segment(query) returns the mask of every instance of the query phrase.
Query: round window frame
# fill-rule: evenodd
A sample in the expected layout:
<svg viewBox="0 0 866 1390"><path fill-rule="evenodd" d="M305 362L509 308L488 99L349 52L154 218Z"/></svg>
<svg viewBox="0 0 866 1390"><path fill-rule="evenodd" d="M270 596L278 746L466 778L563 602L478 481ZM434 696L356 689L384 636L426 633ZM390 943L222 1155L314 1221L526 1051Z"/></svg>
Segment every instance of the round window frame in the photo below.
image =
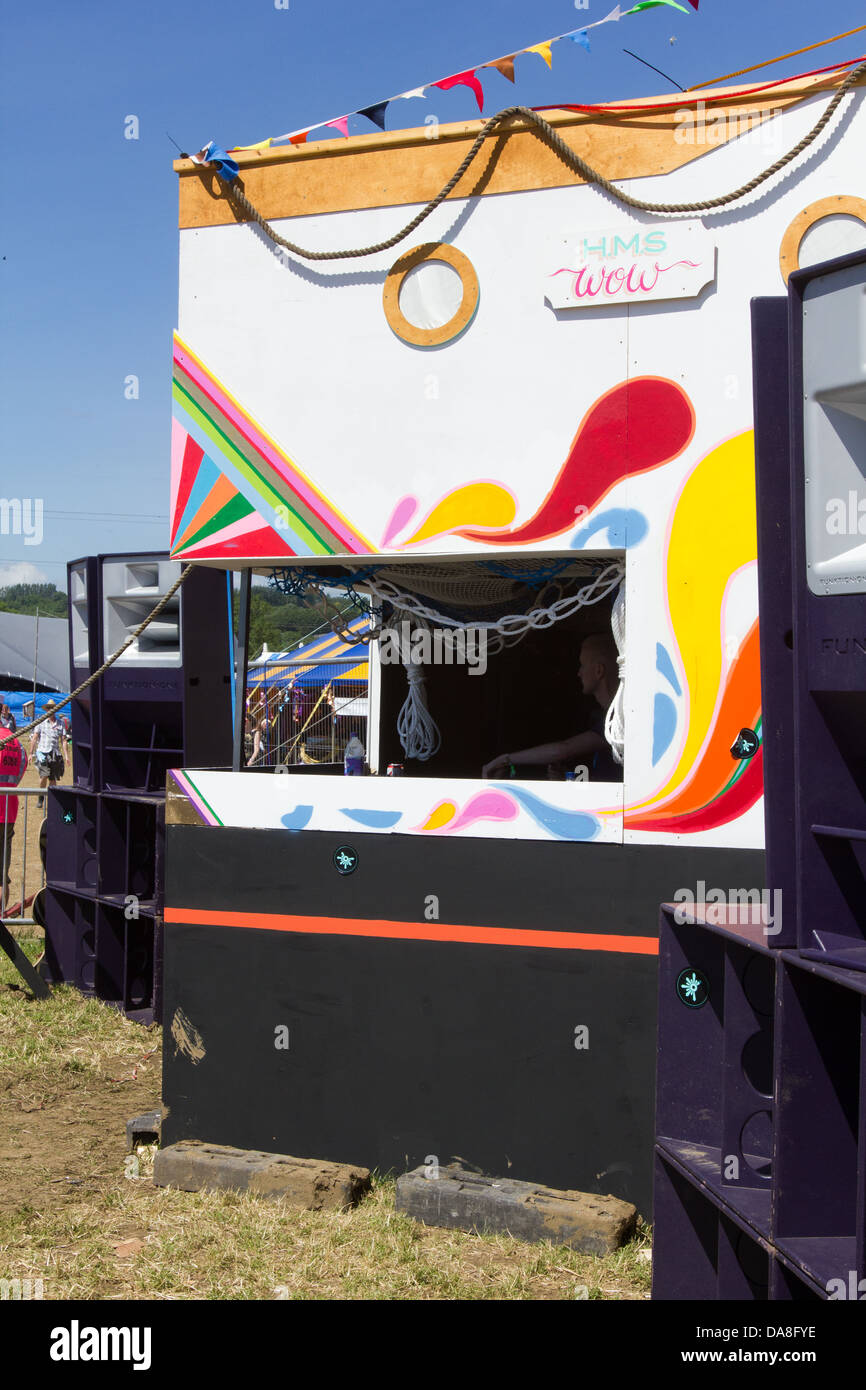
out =
<svg viewBox="0 0 866 1390"><path fill-rule="evenodd" d="M421 347L436 347L452 341L466 330L476 313L480 295L479 281L474 267L466 255L453 246L443 243L427 243L404 253L394 264L388 273L383 290L383 307L387 321L395 335L410 346ZM408 320L400 308L399 300L403 282L410 271L425 263L437 261L449 265L459 276L463 290L461 304L448 323L432 329L419 328Z"/></svg>
<svg viewBox="0 0 866 1390"><path fill-rule="evenodd" d="M779 263L783 281L787 285L790 274L800 269L799 258L800 248L807 232L820 221L832 216L852 216L866 226L866 199L851 195L833 195L809 204L791 221L782 239L780 250Z"/></svg>

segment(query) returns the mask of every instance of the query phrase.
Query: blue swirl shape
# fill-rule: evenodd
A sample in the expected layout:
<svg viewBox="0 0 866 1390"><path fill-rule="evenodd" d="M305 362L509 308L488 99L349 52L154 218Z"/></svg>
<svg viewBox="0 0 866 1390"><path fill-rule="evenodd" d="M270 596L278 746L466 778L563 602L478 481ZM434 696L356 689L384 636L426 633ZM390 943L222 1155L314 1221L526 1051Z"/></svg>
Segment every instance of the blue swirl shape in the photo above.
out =
<svg viewBox="0 0 866 1390"><path fill-rule="evenodd" d="M682 690L670 656L667 650L661 643L656 643L656 668L667 680L677 695L682 695Z"/></svg>
<svg viewBox="0 0 866 1390"><path fill-rule="evenodd" d="M668 695L657 692L654 703L652 762L653 767L668 749L676 731L677 719L677 711L673 701Z"/></svg>
<svg viewBox="0 0 866 1390"><path fill-rule="evenodd" d="M570 548L575 549L583 548L591 538L601 531L608 530L608 544L614 548L631 549L642 541L648 533L649 524L644 514L636 509L613 508L601 513L576 532L570 542Z"/></svg>
<svg viewBox="0 0 866 1390"><path fill-rule="evenodd" d="M402 817L403 812L382 811L364 808L356 809L341 808L341 813L360 824L376 829L387 829L397 824Z"/></svg>
<svg viewBox="0 0 866 1390"><path fill-rule="evenodd" d="M575 841L593 840L600 831L600 823L596 817L588 813L568 811L545 802L538 797L512 784L498 785L496 789L504 792L516 800L539 825L558 838Z"/></svg>
<svg viewBox="0 0 866 1390"><path fill-rule="evenodd" d="M286 829L293 830L299 830L305 828L311 819L314 809L312 805L302 805L295 806L294 810L286 814L281 817L281 823Z"/></svg>

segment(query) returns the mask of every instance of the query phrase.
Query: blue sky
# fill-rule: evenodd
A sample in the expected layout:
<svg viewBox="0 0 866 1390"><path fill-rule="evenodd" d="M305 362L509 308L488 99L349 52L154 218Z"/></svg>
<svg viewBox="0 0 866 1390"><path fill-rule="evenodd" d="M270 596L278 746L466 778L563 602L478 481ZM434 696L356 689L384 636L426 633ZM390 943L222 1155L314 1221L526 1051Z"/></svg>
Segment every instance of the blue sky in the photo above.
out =
<svg viewBox="0 0 866 1390"><path fill-rule="evenodd" d="M65 561L88 553L167 548L170 408L170 353L177 303L177 190L168 131L184 150L194 151L211 138L226 146L249 143L330 118L605 17L615 0L559 0L439 1L435 6L381 0L233 0L156 1L42 0L38 6L7 2L2 7L4 78L0 106L3 156L1 367L2 497L43 498L43 541L27 545L24 536L0 534L0 584L47 578L65 588ZM571 43L554 46L552 71L535 55L518 59L514 87L497 73L485 74L486 116L507 105L613 101L676 90L623 51L628 47L685 87L784 53L866 22L861 0L701 0L699 13L661 7L592 31L590 53ZM472 118L478 112L470 91L458 89L390 107L387 126ZM767 70L770 80L866 53L866 32ZM138 117L139 139L123 138L128 116ZM354 117L349 134L374 131L364 118ZM127 377L138 377L138 399L124 396Z"/></svg>

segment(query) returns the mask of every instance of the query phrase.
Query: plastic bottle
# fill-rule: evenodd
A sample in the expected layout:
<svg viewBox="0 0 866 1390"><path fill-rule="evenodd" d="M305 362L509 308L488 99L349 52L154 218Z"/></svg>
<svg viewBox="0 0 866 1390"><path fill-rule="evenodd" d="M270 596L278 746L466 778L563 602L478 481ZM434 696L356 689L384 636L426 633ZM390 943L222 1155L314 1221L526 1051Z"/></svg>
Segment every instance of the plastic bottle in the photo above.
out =
<svg viewBox="0 0 866 1390"><path fill-rule="evenodd" d="M363 775L365 754L365 749L363 744L356 734L353 734L347 743L344 756L344 774L358 776Z"/></svg>

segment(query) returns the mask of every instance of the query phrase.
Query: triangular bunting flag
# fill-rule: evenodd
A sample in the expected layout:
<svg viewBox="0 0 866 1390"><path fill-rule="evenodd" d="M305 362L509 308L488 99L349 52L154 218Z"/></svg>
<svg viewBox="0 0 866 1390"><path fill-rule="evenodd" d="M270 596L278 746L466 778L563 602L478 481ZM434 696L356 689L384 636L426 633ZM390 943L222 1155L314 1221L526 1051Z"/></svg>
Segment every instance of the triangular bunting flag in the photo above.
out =
<svg viewBox="0 0 866 1390"><path fill-rule="evenodd" d="M385 130L385 113L390 103L399 99L426 98L431 88L447 91L461 85L470 88L475 95L479 111L484 114L484 93L478 74L485 69L495 69L511 82L515 81L514 65L517 54L509 54L435 82L408 90L386 100L374 103L336 119L249 146L236 148L265 151L269 145L303 144L311 132L327 128L335 129L347 138L349 115L362 114L381 130ZM540 55L552 70L552 43L568 38L590 52L588 31L603 24L619 21L623 17L664 5L687 14L688 10L677 0L639 0L626 10L618 3L602 18L573 31L569 31L519 51ZM221 178L230 182L237 174L237 165L220 149L212 144L193 158L198 162L208 162L216 167ZM701 0L689 0L689 4L697 11ZM586 0L574 0L578 8L586 8Z"/></svg>
<svg viewBox="0 0 866 1390"><path fill-rule="evenodd" d="M263 152L273 144L271 137L252 145L237 147L232 147L226 152L230 154L241 152L249 152L256 151Z"/></svg>
<svg viewBox="0 0 866 1390"><path fill-rule="evenodd" d="M287 133L278 137L273 137L270 143L273 146L283 146L287 144L302 143L306 140L309 133L314 127L304 129Z"/></svg>
<svg viewBox="0 0 866 1390"><path fill-rule="evenodd" d="M522 51L526 53L533 53L537 54L543 58L549 68L552 68L552 60L551 45L554 40L548 40Z"/></svg>
<svg viewBox="0 0 866 1390"><path fill-rule="evenodd" d="M493 68L497 70L511 82L515 81L514 69L515 55L509 55L484 65L486 68Z"/></svg>
<svg viewBox="0 0 866 1390"><path fill-rule="evenodd" d="M475 94L479 109L483 114L483 90L473 68L464 72L436 82L430 85L445 91L459 85L464 85L470 88Z"/></svg>
<svg viewBox="0 0 866 1390"><path fill-rule="evenodd" d="M640 2L624 12L625 16L633 14L663 5L679 10L684 13L688 13L684 6L678 3L677 0L640 0Z"/></svg>
<svg viewBox="0 0 866 1390"><path fill-rule="evenodd" d="M366 116L370 121L384 131L385 127L384 115L389 104L388 100L359 110L358 114Z"/></svg>

